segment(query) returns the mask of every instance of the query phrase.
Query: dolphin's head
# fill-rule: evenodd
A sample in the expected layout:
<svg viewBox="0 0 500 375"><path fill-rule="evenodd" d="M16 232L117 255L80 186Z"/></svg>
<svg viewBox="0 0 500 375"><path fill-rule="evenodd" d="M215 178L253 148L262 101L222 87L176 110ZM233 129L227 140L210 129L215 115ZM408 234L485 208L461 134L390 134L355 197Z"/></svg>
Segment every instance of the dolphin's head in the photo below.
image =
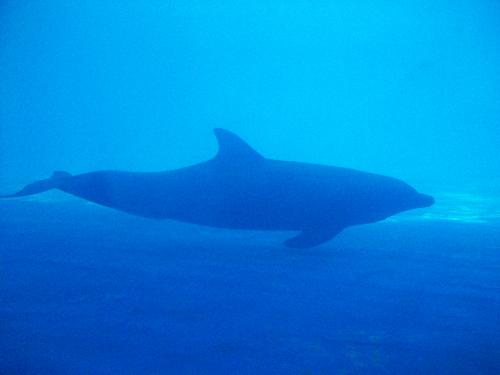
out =
<svg viewBox="0 0 500 375"><path fill-rule="evenodd" d="M397 214L410 210L432 206L434 203L434 198L429 195L420 193L414 188L401 180L389 177L376 175L377 176L371 176L353 189L349 191L350 196L354 197L354 199L346 199L346 204L340 208L349 213L347 218L354 224L376 222ZM338 206L334 208L338 211Z"/></svg>
<svg viewBox="0 0 500 375"><path fill-rule="evenodd" d="M378 221L405 211L421 208L428 207L434 204L434 198L429 195L420 193L414 188L408 184L398 179L387 177L383 177L378 180L376 184L372 184L369 188L369 193L365 194L364 201L365 206L363 212L363 217L369 222Z"/></svg>
<svg viewBox="0 0 500 375"><path fill-rule="evenodd" d="M398 181L398 187L391 192L393 193L389 195L391 201L390 206L395 211L393 214L409 210L420 208L428 207L433 205L435 201L433 197L429 195L420 193L415 189L409 185L401 181Z"/></svg>

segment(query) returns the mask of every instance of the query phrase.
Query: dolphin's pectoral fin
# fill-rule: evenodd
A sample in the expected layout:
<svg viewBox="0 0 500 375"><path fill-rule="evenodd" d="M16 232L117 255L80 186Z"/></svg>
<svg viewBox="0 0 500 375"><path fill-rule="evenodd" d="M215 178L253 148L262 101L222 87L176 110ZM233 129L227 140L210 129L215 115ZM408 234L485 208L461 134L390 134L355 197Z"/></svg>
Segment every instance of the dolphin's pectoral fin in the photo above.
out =
<svg viewBox="0 0 500 375"><path fill-rule="evenodd" d="M293 248L305 248L317 246L331 239L341 232L345 227L343 226L339 226L334 228L330 227L326 228L319 228L303 230L300 234L285 241L283 243L285 246Z"/></svg>

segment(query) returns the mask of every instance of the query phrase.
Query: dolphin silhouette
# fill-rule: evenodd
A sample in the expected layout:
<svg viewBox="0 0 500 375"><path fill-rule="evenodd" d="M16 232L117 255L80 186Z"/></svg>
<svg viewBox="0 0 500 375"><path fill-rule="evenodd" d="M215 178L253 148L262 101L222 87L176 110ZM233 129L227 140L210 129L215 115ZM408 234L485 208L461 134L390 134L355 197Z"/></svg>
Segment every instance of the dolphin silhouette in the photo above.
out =
<svg viewBox="0 0 500 375"><path fill-rule="evenodd" d="M117 171L97 171L73 176L66 172L56 171L49 179L38 181L28 185L15 194L0 196L4 198L25 196L39 193L52 189L58 189L86 200L132 214L155 219L171 219L214 227L237 229L301 231L283 243L288 247L303 248L315 246L330 240L348 226L377 222L402 211L430 206L435 202L430 195L421 194L404 182L394 178L345 168L287 161L272 160L262 156L235 134L223 129L213 129L219 145L218 153L212 159L192 166L164 172L144 173Z"/></svg>

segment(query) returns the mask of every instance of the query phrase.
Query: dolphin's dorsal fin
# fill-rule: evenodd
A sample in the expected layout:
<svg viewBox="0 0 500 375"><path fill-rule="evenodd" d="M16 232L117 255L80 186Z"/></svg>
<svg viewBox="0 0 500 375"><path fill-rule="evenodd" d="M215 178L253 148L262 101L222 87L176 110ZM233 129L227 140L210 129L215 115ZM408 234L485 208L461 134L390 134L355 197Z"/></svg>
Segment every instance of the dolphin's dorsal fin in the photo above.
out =
<svg viewBox="0 0 500 375"><path fill-rule="evenodd" d="M227 130L220 128L213 129L218 142L219 149L215 159L223 161L256 161L264 159L262 156L243 140L235 134Z"/></svg>

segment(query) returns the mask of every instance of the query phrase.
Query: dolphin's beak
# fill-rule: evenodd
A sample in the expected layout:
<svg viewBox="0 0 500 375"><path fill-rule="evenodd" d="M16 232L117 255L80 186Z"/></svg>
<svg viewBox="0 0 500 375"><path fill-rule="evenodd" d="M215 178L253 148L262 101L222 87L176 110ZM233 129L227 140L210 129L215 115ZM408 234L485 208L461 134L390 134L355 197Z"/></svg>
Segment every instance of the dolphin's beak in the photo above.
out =
<svg viewBox="0 0 500 375"><path fill-rule="evenodd" d="M434 198L432 196L424 194L419 194L418 197L418 203L419 207L427 207L432 206L435 202Z"/></svg>

